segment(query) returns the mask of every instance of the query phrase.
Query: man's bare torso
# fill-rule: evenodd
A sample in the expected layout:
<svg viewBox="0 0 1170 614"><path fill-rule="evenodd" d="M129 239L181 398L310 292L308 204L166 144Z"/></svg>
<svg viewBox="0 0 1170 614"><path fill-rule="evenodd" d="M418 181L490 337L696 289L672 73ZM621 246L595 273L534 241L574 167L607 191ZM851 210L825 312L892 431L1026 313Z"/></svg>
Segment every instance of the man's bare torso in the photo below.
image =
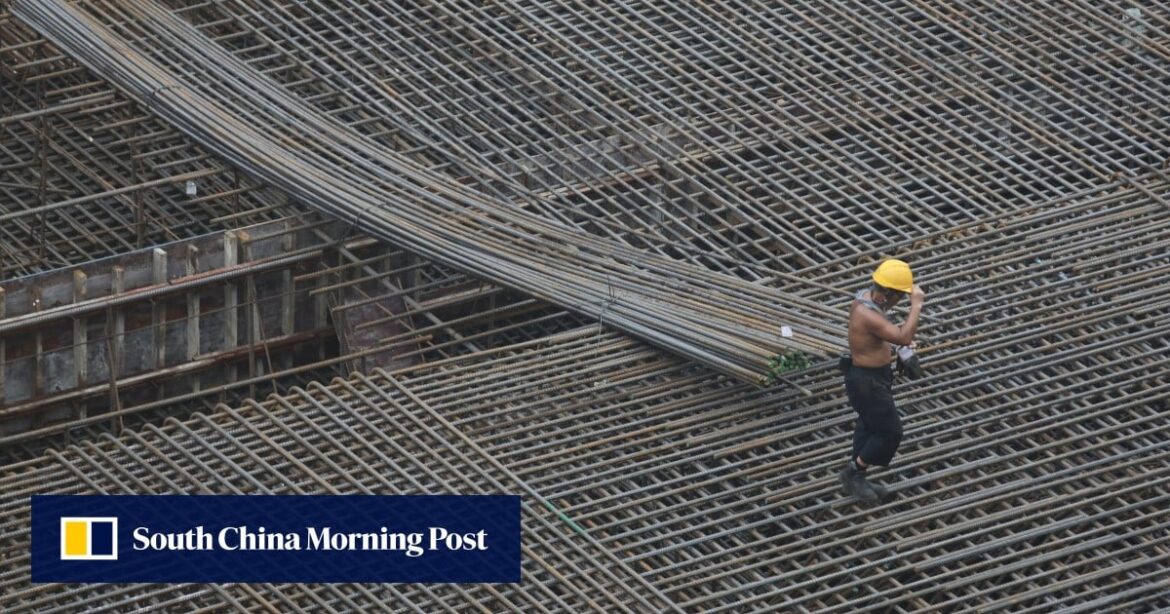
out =
<svg viewBox="0 0 1170 614"><path fill-rule="evenodd" d="M872 309L856 300L851 304L848 328L848 341L852 362L859 367L884 367L889 365L892 360L890 344L880 338L874 333L873 318L884 319L884 313ZM863 296L872 300L867 291Z"/></svg>

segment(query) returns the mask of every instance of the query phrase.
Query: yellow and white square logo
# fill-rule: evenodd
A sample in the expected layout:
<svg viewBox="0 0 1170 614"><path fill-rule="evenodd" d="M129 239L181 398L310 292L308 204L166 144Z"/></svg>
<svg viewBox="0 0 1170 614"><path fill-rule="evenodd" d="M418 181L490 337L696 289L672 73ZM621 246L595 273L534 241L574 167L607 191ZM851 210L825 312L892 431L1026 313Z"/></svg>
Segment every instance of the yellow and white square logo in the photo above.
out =
<svg viewBox="0 0 1170 614"><path fill-rule="evenodd" d="M61 541L60 556L61 560L117 560L117 527L118 519L114 517L62 517L60 521L61 533Z"/></svg>

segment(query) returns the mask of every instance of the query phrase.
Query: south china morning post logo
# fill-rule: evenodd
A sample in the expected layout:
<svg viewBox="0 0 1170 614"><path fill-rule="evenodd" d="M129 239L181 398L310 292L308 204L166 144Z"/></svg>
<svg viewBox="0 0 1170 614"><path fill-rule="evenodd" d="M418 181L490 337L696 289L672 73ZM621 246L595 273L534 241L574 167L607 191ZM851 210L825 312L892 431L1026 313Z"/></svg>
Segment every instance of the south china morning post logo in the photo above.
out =
<svg viewBox="0 0 1170 614"><path fill-rule="evenodd" d="M473 496L33 496L32 582L492 582L520 581L520 497L515 495Z"/></svg>
<svg viewBox="0 0 1170 614"><path fill-rule="evenodd" d="M420 557L429 552L442 551L483 551L489 549L487 531L483 529L469 533L455 533L443 527L428 527L425 532L409 532L395 531L381 525L377 530L363 532L338 532L332 527L305 527L303 531L272 531L266 527L228 526L216 530L200 525L185 531L176 533L153 532L149 527L135 527L132 533L134 551L148 550L174 552L181 551L339 551L368 551L399 552L410 558Z"/></svg>
<svg viewBox="0 0 1170 614"><path fill-rule="evenodd" d="M60 561L105 561L118 559L118 544L117 537L118 517L60 517Z"/></svg>

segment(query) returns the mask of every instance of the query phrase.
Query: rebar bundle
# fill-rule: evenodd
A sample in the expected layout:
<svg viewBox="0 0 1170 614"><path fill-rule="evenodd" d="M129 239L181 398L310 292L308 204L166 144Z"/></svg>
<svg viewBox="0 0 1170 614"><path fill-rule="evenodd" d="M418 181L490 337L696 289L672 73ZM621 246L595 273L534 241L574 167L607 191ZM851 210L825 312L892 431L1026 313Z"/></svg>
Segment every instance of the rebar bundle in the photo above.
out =
<svg viewBox="0 0 1170 614"><path fill-rule="evenodd" d="M839 329L830 324L840 313L788 298L776 290L627 247L523 211L512 204L462 186L366 139L307 106L250 66L220 49L193 27L154 3L123 4L124 14L105 12L103 19L132 18L134 33L118 33L64 4L28 2L15 6L15 14L36 27L69 53L147 104L159 115L245 171L354 226L424 256L609 323L619 329L748 381L759 382L770 357L785 349L807 351L821 358L843 349ZM125 42L142 37L156 42L140 50L129 49Z"/></svg>

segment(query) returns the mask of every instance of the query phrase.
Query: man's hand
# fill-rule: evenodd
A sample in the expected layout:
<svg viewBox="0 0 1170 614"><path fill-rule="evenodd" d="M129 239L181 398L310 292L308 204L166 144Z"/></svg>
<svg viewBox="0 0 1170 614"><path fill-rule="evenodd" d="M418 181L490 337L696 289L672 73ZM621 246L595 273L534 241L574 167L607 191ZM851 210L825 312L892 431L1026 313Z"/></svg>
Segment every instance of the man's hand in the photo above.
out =
<svg viewBox="0 0 1170 614"><path fill-rule="evenodd" d="M924 302L925 294L921 287L915 283L912 288L910 295L911 305L916 304L920 305Z"/></svg>

